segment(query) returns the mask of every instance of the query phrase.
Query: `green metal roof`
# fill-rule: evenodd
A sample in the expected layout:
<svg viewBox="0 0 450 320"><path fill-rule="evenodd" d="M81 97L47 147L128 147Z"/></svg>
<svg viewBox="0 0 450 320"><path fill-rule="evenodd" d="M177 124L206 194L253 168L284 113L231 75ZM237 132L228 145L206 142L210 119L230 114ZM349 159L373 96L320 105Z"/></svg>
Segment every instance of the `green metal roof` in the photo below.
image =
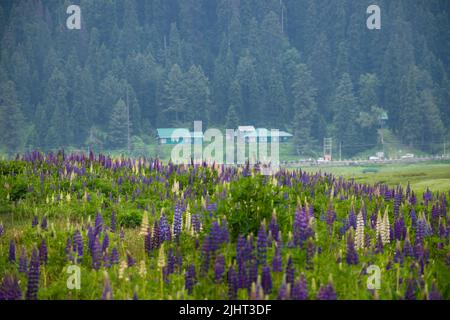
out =
<svg viewBox="0 0 450 320"><path fill-rule="evenodd" d="M253 137L255 136L260 137L266 135L264 136L270 137L271 135L271 130L263 128L257 128L255 131L257 132L252 132L244 134L244 136ZM278 131L278 136L281 137L292 137L293 135L287 132L283 131Z"/></svg>
<svg viewBox="0 0 450 320"><path fill-rule="evenodd" d="M188 133L189 135L189 137L198 138L203 138L203 133L201 132L188 132L190 131L186 128L158 128L157 130L158 138L168 139L172 138L173 135L176 130L182 130Z"/></svg>
<svg viewBox="0 0 450 320"><path fill-rule="evenodd" d="M190 133L188 129L184 128L158 128L157 130L158 138L167 139L171 139L173 134L176 130L182 130L189 132L190 136L190 137L199 138L203 138L203 133L201 132L191 132ZM243 136L248 137L256 137L254 136L260 137L264 135L264 130L266 130L265 132L266 136L270 137L271 133L271 130L268 130L264 128L259 128L252 132L247 132L243 134ZM287 132L283 131L279 131L279 137L292 137L293 135Z"/></svg>

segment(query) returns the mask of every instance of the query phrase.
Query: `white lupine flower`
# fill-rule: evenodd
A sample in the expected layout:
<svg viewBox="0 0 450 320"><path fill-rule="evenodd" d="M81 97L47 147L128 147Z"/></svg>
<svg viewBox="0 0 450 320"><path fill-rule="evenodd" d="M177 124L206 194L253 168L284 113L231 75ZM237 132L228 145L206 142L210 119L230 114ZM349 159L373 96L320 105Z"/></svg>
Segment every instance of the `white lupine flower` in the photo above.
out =
<svg viewBox="0 0 450 320"><path fill-rule="evenodd" d="M179 182L175 179L172 187L172 191L173 193L177 193L179 190Z"/></svg>
<svg viewBox="0 0 450 320"><path fill-rule="evenodd" d="M123 279L124 278L124 274L127 267L127 262L124 260L122 260L119 267L119 276L118 274L119 279Z"/></svg>
<svg viewBox="0 0 450 320"><path fill-rule="evenodd" d="M191 214L189 209L189 205L187 205L185 217L185 231L189 234L191 230Z"/></svg>
<svg viewBox="0 0 450 320"><path fill-rule="evenodd" d="M355 235L355 243L356 249L363 249L364 247L364 218L362 212L363 211L360 211L357 217L357 227Z"/></svg>
<svg viewBox="0 0 450 320"><path fill-rule="evenodd" d="M383 223L380 211L378 211L376 226L376 239L380 238L379 237L382 233L383 227Z"/></svg>
<svg viewBox="0 0 450 320"><path fill-rule="evenodd" d="M148 213L145 209L142 218L140 232L139 234L143 236L147 234L148 232L149 224Z"/></svg>
<svg viewBox="0 0 450 320"><path fill-rule="evenodd" d="M166 265L166 260L164 247L164 243L163 243L160 248L157 262L158 267L161 269Z"/></svg>
<svg viewBox="0 0 450 320"><path fill-rule="evenodd" d="M145 278L147 274L146 265L144 260L141 260L140 263L139 273L142 278Z"/></svg>
<svg viewBox="0 0 450 320"><path fill-rule="evenodd" d="M386 208L383 218L383 222L382 224L383 226L381 236L382 234L382 241L384 245L390 243L390 226L388 214L388 209Z"/></svg>

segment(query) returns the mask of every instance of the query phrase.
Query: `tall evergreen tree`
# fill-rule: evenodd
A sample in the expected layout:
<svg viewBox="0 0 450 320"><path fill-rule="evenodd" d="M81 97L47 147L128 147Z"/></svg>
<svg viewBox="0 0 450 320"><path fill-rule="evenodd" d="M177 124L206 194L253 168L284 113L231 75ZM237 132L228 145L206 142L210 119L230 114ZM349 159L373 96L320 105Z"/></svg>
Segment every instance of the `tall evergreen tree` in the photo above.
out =
<svg viewBox="0 0 450 320"><path fill-rule="evenodd" d="M68 91L66 79L65 75L59 69L55 68L50 78L47 86L45 103L44 104L47 110L48 120L48 130L45 136L45 147L52 149L57 149L69 145L72 137L72 133L69 128L73 127L69 115L69 107L67 99Z"/></svg>
<svg viewBox="0 0 450 320"><path fill-rule="evenodd" d="M317 149L315 145L317 141L314 136L316 125L318 118L316 98L317 92L313 85L313 79L311 73L305 64L299 64L296 68L296 72L293 84L292 85L294 96L294 107L295 113L293 116L294 143L298 154L303 155L312 155L312 150Z"/></svg>
<svg viewBox="0 0 450 320"><path fill-rule="evenodd" d="M186 98L186 87L184 77L180 67L176 64L172 66L172 67L164 87L164 96L161 102L162 106L162 111L164 118L164 122L171 125L178 126L185 122L185 115L187 103Z"/></svg>
<svg viewBox="0 0 450 320"><path fill-rule="evenodd" d="M113 108L110 119L109 123L108 134L108 139L109 147L116 150L122 150L126 148L128 140L128 129L130 124L128 121L128 111L127 106L124 100L119 99Z"/></svg>
<svg viewBox="0 0 450 320"><path fill-rule="evenodd" d="M341 78L335 92L332 100L333 116L333 135L336 139L336 143L342 145L342 151L344 154L351 155L361 151L360 141L358 120L359 110L358 102L354 94L353 85L349 75L350 74L344 73Z"/></svg>
<svg viewBox="0 0 450 320"><path fill-rule="evenodd" d="M239 125L239 118L235 108L234 105L230 105L230 106L227 113L226 119L226 123L225 125L227 129L237 129Z"/></svg>
<svg viewBox="0 0 450 320"><path fill-rule="evenodd" d="M23 114L22 115L20 104L17 97L15 87L13 81L9 81L0 84L0 141L1 145L5 146L7 152L11 155L18 151L20 151L24 140L24 128L25 124Z"/></svg>

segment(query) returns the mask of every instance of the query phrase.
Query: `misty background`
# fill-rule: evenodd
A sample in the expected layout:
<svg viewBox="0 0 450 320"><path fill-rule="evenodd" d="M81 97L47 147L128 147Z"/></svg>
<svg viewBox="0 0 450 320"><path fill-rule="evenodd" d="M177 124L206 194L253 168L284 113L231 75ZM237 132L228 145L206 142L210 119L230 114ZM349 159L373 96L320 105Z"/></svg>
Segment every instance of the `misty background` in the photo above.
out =
<svg viewBox="0 0 450 320"><path fill-rule="evenodd" d="M132 148L138 149L155 143L156 129L168 127L192 127L194 119L203 121L203 127L235 128L239 125L281 129L293 133L292 152L296 156L307 156L321 152L324 138L329 137L342 146L342 153L348 157L380 145L380 129L401 144L427 153L439 153L450 136L450 0L387 1L339 0L90 0L83 1L37 0L10 1L1 0L0 8L0 151L5 154L34 149L50 150L61 148L107 150L124 150L131 138ZM66 8L72 4L80 5L82 13L82 30L68 30ZM381 30L370 30L366 27L367 7L373 3L381 7ZM383 115L389 116L384 122L380 121Z"/></svg>

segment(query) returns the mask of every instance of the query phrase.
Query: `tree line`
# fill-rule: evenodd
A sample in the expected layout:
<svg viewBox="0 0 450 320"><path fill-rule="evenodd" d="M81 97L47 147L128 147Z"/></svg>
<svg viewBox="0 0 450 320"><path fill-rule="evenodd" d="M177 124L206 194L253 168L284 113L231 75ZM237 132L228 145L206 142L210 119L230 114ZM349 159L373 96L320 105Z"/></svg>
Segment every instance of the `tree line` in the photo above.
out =
<svg viewBox="0 0 450 320"><path fill-rule="evenodd" d="M65 27L67 3L56 0L5 0L0 3L0 140L4 150L14 152L25 148L92 147L112 150L126 147L128 127L134 142L152 142L157 127L191 127L194 120L202 120L205 127L235 128L238 124L286 130L293 133L297 152L305 155L321 146L325 136L347 145L361 146L345 150L350 156L377 142L380 115L386 113L389 118L386 125L403 143L425 149L425 141L443 141L450 129L450 41L450 2L443 0L412 1L288 0L120 0L73 1L82 9L82 30L69 30ZM380 5L382 15L382 30L368 30L366 8L372 4Z"/></svg>

